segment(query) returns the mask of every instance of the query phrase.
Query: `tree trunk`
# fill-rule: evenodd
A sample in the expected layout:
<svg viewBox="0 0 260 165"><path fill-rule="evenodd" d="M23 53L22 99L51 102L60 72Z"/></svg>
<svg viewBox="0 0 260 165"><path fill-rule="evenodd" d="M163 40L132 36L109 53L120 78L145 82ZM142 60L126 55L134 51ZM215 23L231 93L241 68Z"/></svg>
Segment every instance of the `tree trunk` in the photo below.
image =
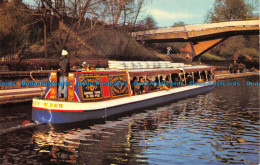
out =
<svg viewBox="0 0 260 165"><path fill-rule="evenodd" d="M46 7L44 10L44 19L43 17L44 21L44 55L47 60L47 32L46 17Z"/></svg>

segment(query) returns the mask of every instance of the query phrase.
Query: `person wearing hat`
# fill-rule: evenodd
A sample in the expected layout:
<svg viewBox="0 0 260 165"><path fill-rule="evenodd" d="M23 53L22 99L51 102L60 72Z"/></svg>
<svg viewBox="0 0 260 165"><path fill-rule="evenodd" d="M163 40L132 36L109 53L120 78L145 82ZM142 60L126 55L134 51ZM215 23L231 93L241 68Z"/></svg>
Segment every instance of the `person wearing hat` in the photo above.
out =
<svg viewBox="0 0 260 165"><path fill-rule="evenodd" d="M60 84L59 82L58 93L58 97L61 98L62 90L64 87L64 98L68 98L68 73L70 70L70 65L68 57L68 52L66 50L62 50L61 56L62 55L59 60L59 67L60 73L59 80Z"/></svg>
<svg viewBox="0 0 260 165"><path fill-rule="evenodd" d="M82 63L82 67L87 71L89 71L89 66L85 61Z"/></svg>

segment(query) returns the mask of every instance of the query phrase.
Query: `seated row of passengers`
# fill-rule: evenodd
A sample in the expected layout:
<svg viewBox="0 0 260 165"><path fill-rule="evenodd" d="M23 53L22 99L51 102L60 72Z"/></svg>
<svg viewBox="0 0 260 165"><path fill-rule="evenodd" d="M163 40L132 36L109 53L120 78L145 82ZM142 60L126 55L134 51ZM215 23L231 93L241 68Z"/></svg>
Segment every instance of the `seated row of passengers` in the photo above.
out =
<svg viewBox="0 0 260 165"><path fill-rule="evenodd" d="M131 88L133 92L133 95L136 95L145 93L150 92L155 90L164 89L168 90L169 88L173 86L177 86L177 84L173 85L172 86L172 82L170 80L170 76L167 76L164 81L162 76L160 76L160 80L157 76L154 81L152 81L149 79L148 78L144 79L143 77L139 77L139 80L135 77L134 76L131 82ZM176 82L179 81L177 78L175 80Z"/></svg>
<svg viewBox="0 0 260 165"><path fill-rule="evenodd" d="M131 81L131 87L133 94L133 95L137 95L150 92L156 90L164 89L167 90L170 88L176 87L183 86L187 84L189 85L191 81L198 82L200 82L207 81L206 74L202 72L202 73L199 77L199 74L197 73L192 74L188 73L185 74L185 79L184 76L180 76L177 74L175 74L167 75L164 80L163 77L164 76L156 77L154 81L152 81L148 78L139 77L139 81L135 76Z"/></svg>

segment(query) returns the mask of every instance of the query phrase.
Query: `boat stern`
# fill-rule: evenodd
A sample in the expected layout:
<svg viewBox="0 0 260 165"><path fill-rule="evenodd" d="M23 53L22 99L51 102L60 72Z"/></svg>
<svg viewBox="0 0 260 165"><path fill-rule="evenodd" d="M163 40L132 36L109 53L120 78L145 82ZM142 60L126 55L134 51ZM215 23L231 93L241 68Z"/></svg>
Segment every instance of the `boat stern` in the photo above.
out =
<svg viewBox="0 0 260 165"><path fill-rule="evenodd" d="M70 110L68 106L67 108L67 102L63 101L55 100L47 100L35 98L33 98L32 105L32 120L41 123L65 123L74 122L78 120L79 116L81 116L83 110Z"/></svg>

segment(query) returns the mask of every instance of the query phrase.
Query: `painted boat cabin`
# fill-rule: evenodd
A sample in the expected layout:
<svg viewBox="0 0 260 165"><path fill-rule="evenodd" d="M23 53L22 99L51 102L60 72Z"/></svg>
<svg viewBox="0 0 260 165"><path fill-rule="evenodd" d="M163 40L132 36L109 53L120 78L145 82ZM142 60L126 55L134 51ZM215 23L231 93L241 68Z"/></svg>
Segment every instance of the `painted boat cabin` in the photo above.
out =
<svg viewBox="0 0 260 165"><path fill-rule="evenodd" d="M175 68L140 69L120 70L94 70L90 71L80 70L76 70L73 72L69 72L68 77L68 83L66 84L68 87L68 97L67 101L76 102L88 102L108 100L115 99L123 97L128 97L136 94L134 82L135 81L140 83L140 79L143 79L146 83L150 83L151 88L143 88L145 89L137 94L139 94L161 90L176 87L171 85L167 86L159 85L152 85L151 87L152 82L162 83L163 82L183 82L184 85L189 85L190 81L196 82L203 81L212 81L214 68L212 67L206 67L200 66L196 67L192 66L193 67ZM48 85L46 88L44 99L57 100L58 87L63 84L58 83L59 71L50 71L48 78Z"/></svg>
<svg viewBox="0 0 260 165"><path fill-rule="evenodd" d="M64 84L68 86L68 101L86 102L89 101L98 101L111 99L129 96L131 95L128 75L126 71L77 71L75 72L70 72L68 75L68 84ZM52 71L49 75L48 81L48 85L46 89L45 99L57 99L57 91L59 85L63 85L58 82L58 71Z"/></svg>

